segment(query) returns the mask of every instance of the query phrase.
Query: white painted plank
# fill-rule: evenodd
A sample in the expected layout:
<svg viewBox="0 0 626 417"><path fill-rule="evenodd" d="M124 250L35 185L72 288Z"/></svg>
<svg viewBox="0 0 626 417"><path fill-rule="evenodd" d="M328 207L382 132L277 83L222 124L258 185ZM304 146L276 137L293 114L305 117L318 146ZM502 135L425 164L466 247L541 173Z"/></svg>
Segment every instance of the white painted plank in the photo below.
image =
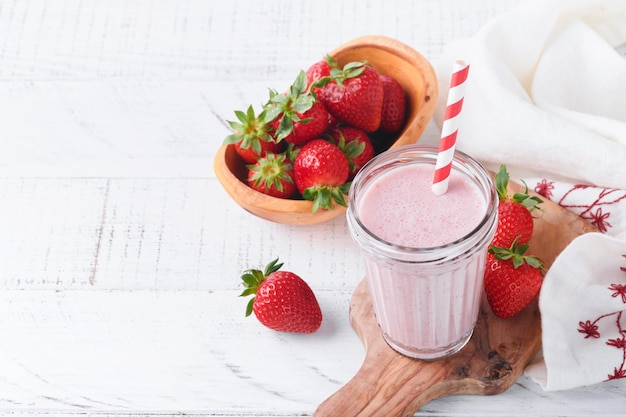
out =
<svg viewBox="0 0 626 417"><path fill-rule="evenodd" d="M421 0L409 2L402 0L364 0L304 2L277 0L254 2L239 0L224 2L184 0L173 2L137 0L133 1L61 0L50 3L43 0L5 2L0 11L0 57L4 64L0 69L0 79L141 78L246 80L251 79L271 79L284 70L289 78L294 77L302 64L313 57L320 57L341 43L364 34L380 34L400 39L420 50L429 58L437 57L446 43L455 38L469 36L495 15L519 4L521 0L485 0L470 2L459 0Z"/></svg>
<svg viewBox="0 0 626 417"><path fill-rule="evenodd" d="M49 290L9 291L0 291L0 408L27 411L31 409L130 411L147 412L262 410L281 412L307 411L340 386L359 365L357 357L339 361L327 351L355 350L360 347L355 335L346 331L347 322L335 319L347 315L346 293L324 291L319 294L320 304L328 316L316 335L289 335L276 333L262 327L252 318L245 319L237 291L83 291L55 291Z"/></svg>
<svg viewBox="0 0 626 417"><path fill-rule="evenodd" d="M57 289L90 287L96 289L237 289L240 273L247 268L260 268L276 257L312 284L324 288L351 289L362 279L364 272L358 251L350 239L343 216L320 226L290 226L273 223L254 217L231 201L215 179L0 179L0 231L0 275L5 288L50 288Z"/></svg>

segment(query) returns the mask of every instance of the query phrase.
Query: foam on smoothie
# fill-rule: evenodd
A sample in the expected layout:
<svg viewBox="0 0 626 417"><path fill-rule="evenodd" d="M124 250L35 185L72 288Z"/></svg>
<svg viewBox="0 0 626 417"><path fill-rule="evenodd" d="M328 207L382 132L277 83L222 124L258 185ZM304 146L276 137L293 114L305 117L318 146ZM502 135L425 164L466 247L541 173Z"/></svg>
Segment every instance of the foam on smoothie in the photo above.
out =
<svg viewBox="0 0 626 417"><path fill-rule="evenodd" d="M396 167L381 175L371 183L360 200L359 212L362 223L376 236L396 245L418 248L440 246L457 240L465 236L478 226L486 211L486 203L477 185L463 175L453 169L450 175L448 190L444 195L436 196L431 189L434 170L434 165L422 164L414 165L410 164Z"/></svg>

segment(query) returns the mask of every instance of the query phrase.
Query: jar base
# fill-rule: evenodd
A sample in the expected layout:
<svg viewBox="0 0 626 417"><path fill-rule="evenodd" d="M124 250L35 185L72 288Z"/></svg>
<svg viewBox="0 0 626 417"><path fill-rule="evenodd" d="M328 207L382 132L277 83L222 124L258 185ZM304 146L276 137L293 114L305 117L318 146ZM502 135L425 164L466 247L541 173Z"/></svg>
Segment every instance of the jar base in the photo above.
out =
<svg viewBox="0 0 626 417"><path fill-rule="evenodd" d="M383 333L383 337L386 343L395 351L405 356L415 359L430 361L444 358L452 355L458 352L468 343L471 338L474 330L472 329L458 340L449 345L443 347L432 349L422 349L406 346L391 339L387 334Z"/></svg>

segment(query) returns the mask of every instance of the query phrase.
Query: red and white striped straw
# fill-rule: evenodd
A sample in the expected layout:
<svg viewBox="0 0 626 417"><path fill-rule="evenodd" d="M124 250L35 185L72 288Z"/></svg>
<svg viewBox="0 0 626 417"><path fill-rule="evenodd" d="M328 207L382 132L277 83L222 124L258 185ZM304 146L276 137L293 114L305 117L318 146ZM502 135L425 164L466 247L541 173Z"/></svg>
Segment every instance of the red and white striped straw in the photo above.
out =
<svg viewBox="0 0 626 417"><path fill-rule="evenodd" d="M470 66L462 61L456 61L454 67L451 79L442 129L435 169L432 190L436 195L442 195L447 191L449 179L456 142L457 135L465 91L466 82Z"/></svg>

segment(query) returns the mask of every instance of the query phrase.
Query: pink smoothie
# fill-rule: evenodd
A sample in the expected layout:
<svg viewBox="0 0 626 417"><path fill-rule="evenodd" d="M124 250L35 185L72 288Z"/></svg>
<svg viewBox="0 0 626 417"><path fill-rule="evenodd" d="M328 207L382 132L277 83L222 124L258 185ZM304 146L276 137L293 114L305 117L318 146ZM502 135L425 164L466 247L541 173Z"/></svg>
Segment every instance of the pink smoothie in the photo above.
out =
<svg viewBox="0 0 626 417"><path fill-rule="evenodd" d="M401 353L424 359L433 359L456 351L463 347L471 335L476 322L481 296L486 249L434 268L412 265L392 265L375 257L365 256L365 264L374 308L378 322L388 343ZM364 226L375 235L393 244L416 248L440 246L458 240L475 230L485 215L487 204L478 186L464 175L453 169L446 194L437 197L431 190L434 166L430 163L397 167L380 175L363 192L358 205L359 216Z"/></svg>
<svg viewBox="0 0 626 417"><path fill-rule="evenodd" d="M462 174L452 170L450 177L448 191L440 196L435 196L431 190L434 169L432 165L421 164L405 166L384 173L372 183L362 197L359 211L362 222L373 234L391 243L408 247L421 248L438 246L452 242L470 233L480 222L486 210L486 202L478 187Z"/></svg>

